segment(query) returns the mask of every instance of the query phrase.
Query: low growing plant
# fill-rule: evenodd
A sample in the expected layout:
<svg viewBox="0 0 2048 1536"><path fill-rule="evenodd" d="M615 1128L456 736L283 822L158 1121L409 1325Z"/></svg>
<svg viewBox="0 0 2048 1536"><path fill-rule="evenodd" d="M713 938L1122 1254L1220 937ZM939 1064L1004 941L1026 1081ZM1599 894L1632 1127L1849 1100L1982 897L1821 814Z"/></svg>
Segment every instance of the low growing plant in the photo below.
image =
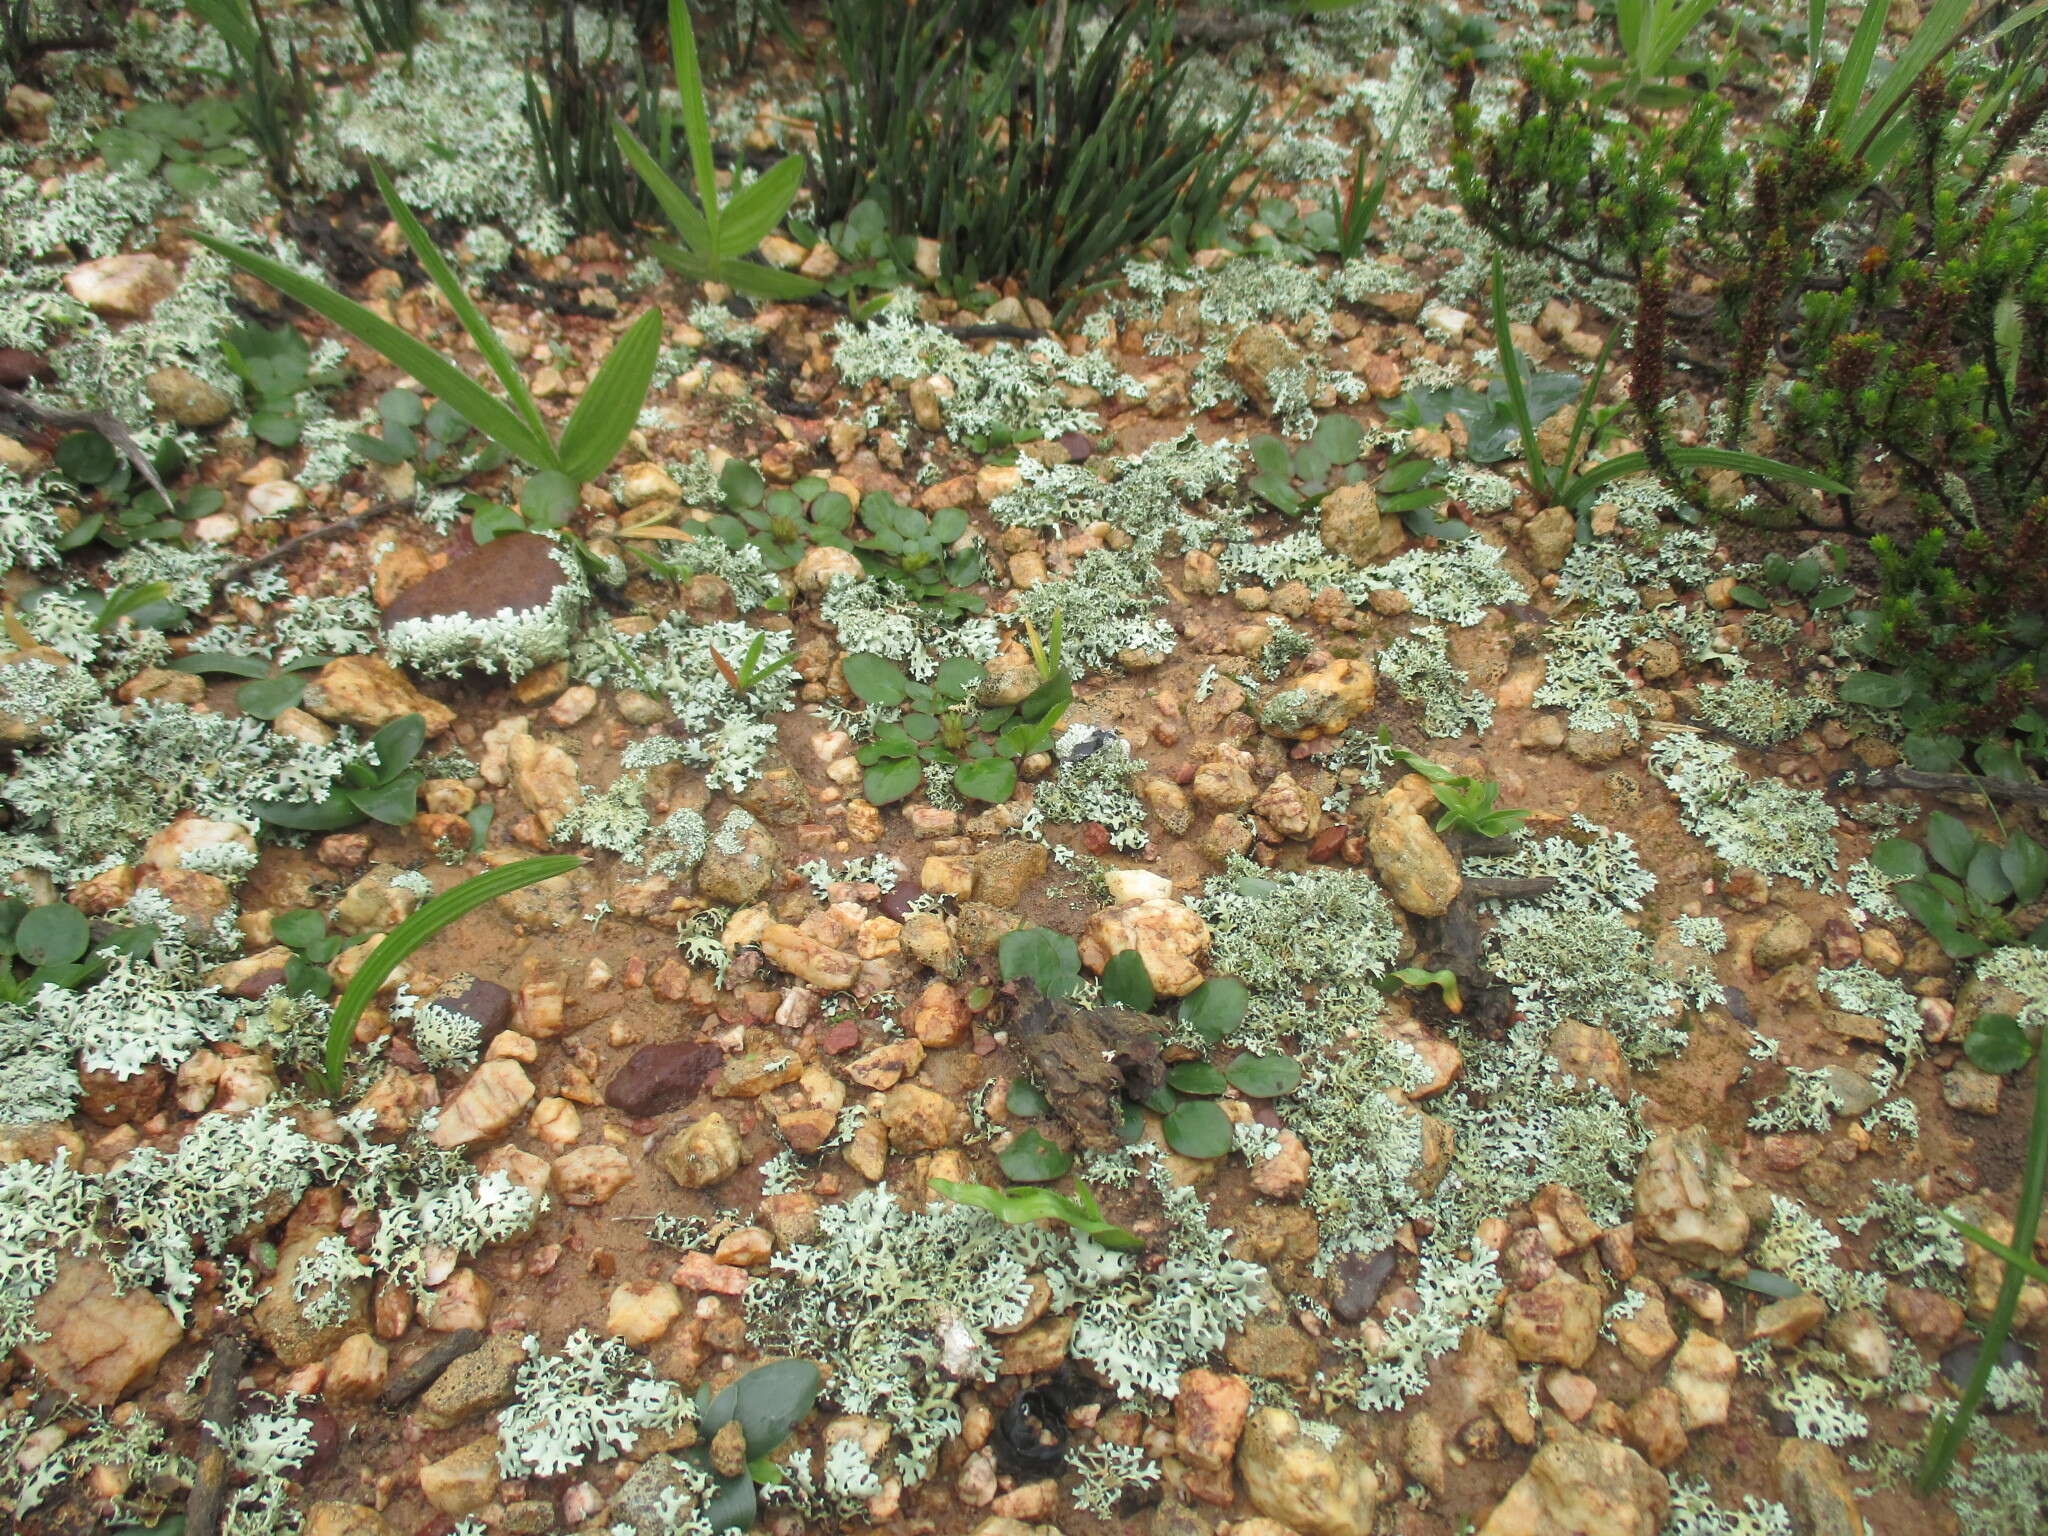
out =
<svg viewBox="0 0 2048 1536"><path fill-rule="evenodd" d="M327 965L356 940L350 935L330 932L324 915L315 909L295 909L277 915L272 924L274 940L292 952L285 966L285 988L290 995L323 998L331 994L333 983Z"/></svg>
<svg viewBox="0 0 2048 1536"><path fill-rule="evenodd" d="M105 971L112 957L122 954L134 959L146 954L162 935L153 925L119 926L101 923L96 935L94 921L78 908L61 901L32 906L17 897L0 898L0 1003L23 1005L31 1003L44 985L74 990L88 985ZM27 968L17 975L16 966Z"/></svg>
<svg viewBox="0 0 2048 1536"><path fill-rule="evenodd" d="M1048 749L1072 695L1071 680L1057 670L1018 705L983 708L973 702L986 676L981 663L965 657L943 662L929 684L910 679L894 661L869 652L848 655L843 665L848 685L862 702L895 712L855 754L865 767L864 794L876 806L901 800L923 785L926 766L950 767L953 787L967 798L997 805L1009 799L1017 783L1017 760Z"/></svg>
<svg viewBox="0 0 2048 1536"><path fill-rule="evenodd" d="M414 713L401 716L381 728L366 744L361 755L344 766L342 779L324 800L308 803L264 801L256 807L259 816L268 824L298 831L331 831L371 818L389 825L407 825L417 813L417 794L425 776L413 765L428 735L423 717Z"/></svg>
<svg viewBox="0 0 2048 1536"><path fill-rule="evenodd" d="M512 457L582 485L610 465L635 425L652 380L662 338L661 312L652 308L615 341L558 435L549 427L514 360L413 213L398 196L380 166L372 168L377 185L409 245L507 393L504 399L492 395L449 358L352 300L274 260L211 235L196 232L192 238L357 337L434 394Z"/></svg>
<svg viewBox="0 0 2048 1536"><path fill-rule="evenodd" d="M942 508L927 514L903 504L885 490L867 492L860 505L860 519L870 535L853 546L865 569L907 592L922 607L946 620L984 612L987 600L971 588L987 575L978 547L953 548L969 528L968 514L958 508Z"/></svg>
<svg viewBox="0 0 2048 1536"><path fill-rule="evenodd" d="M614 119L611 130L619 150L650 191L681 240L680 246L657 242L651 247L658 258L673 270L696 281L721 283L765 299L797 299L816 291L812 280L745 259L783 219L801 184L804 164L798 156L786 157L752 183L724 199L719 192L709 122L687 0L670 0L669 17L673 61L696 197L694 202L625 124Z"/></svg>
<svg viewBox="0 0 2048 1536"><path fill-rule="evenodd" d="M1444 812L1435 825L1438 832L1461 831L1482 838L1497 838L1517 831L1529 814L1528 810L1498 807L1499 783L1452 772L1407 749L1389 746L1392 757L1427 780ZM1388 745L1383 730L1382 746Z"/></svg>
<svg viewBox="0 0 2048 1536"><path fill-rule="evenodd" d="M353 432L346 440L350 448L374 463L392 468L411 461L418 481L430 486L457 484L501 466L509 455L505 448L471 426L461 413L443 399L429 407L415 390L394 386L377 398L377 433Z"/></svg>
<svg viewBox="0 0 2048 1536"><path fill-rule="evenodd" d="M65 434L57 443L53 456L58 472L88 495L80 519L55 542L61 551L81 549L95 541L120 550L140 541L181 539L188 523L221 510L226 500L221 490L205 486L174 493L172 501L147 484L128 457L98 431L85 429ZM184 450L168 437L147 457L160 481L167 483L183 472L188 461Z"/></svg>
<svg viewBox="0 0 2048 1536"><path fill-rule="evenodd" d="M698 1390L698 1444L683 1458L713 1479L713 1493L698 1512L714 1532L750 1530L757 1524L758 1487L778 1485L786 1479L771 1457L809 1412L824 1384L817 1365L806 1359L784 1359L759 1365L713 1396L708 1385ZM744 1467L736 1472L721 1471L716 1464L716 1435L735 1422L743 1434Z"/></svg>
<svg viewBox="0 0 2048 1536"><path fill-rule="evenodd" d="M750 544L760 552L767 569L778 571L793 569L810 547L852 548L853 503L843 493L831 490L824 478L809 475L786 487L770 488L757 469L742 459L729 459L719 474L719 486L726 511L713 516L708 527L732 550Z"/></svg>
<svg viewBox="0 0 2048 1536"><path fill-rule="evenodd" d="M313 386L339 383L337 374L315 371L306 342L291 325L269 328L247 323L229 330L222 338L221 349L230 369L243 381L250 398L249 427L252 436L275 447L291 447L299 441L304 426L295 409L297 396Z"/></svg>
<svg viewBox="0 0 2048 1536"><path fill-rule="evenodd" d="M2013 830L2002 845L1976 835L1958 817L1936 810L1928 818L1925 848L1905 837L1884 838L1872 848L1871 863L1883 873L1901 881L1891 893L1940 944L1947 955L1958 959L1980 955L1995 946L2023 942L2036 945L2048 943L2048 922L2021 935L2012 919L2048 892L2048 851L2023 830Z"/></svg>

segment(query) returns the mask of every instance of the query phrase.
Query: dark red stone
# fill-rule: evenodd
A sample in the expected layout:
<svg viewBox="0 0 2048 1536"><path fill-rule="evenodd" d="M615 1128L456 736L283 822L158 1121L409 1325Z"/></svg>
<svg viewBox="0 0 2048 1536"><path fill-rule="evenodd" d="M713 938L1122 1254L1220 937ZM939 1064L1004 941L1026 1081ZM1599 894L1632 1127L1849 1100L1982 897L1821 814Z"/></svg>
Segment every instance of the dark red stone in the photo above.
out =
<svg viewBox="0 0 2048 1536"><path fill-rule="evenodd" d="M899 878L896 885L880 897L878 905L884 915L897 922L904 922L910 914L912 902L924 892L921 884L912 878Z"/></svg>
<svg viewBox="0 0 2048 1536"><path fill-rule="evenodd" d="M1336 824L1321 829L1312 840L1308 854L1309 861L1313 863L1325 863L1333 861L1341 854L1348 830L1344 824Z"/></svg>
<svg viewBox="0 0 2048 1536"><path fill-rule="evenodd" d="M500 536L481 547L460 555L404 590L383 613L386 629L405 621L451 615L489 618L504 610L525 611L545 607L568 577L555 559L555 544L530 532Z"/></svg>
<svg viewBox="0 0 2048 1536"><path fill-rule="evenodd" d="M646 1118L670 1111L692 1099L720 1069L724 1055L714 1043L700 1042L662 1042L638 1049L612 1078L605 1091L606 1104L636 1118Z"/></svg>
<svg viewBox="0 0 2048 1536"><path fill-rule="evenodd" d="M486 1046L512 1022L515 1001L510 991L497 983L464 974L445 981L428 1000L431 1005L474 1021L480 1026L480 1042Z"/></svg>
<svg viewBox="0 0 2048 1536"><path fill-rule="evenodd" d="M850 1019L842 1019L832 1025L823 1036L822 1044L827 1053L842 1054L855 1048L860 1042L860 1032L857 1021Z"/></svg>

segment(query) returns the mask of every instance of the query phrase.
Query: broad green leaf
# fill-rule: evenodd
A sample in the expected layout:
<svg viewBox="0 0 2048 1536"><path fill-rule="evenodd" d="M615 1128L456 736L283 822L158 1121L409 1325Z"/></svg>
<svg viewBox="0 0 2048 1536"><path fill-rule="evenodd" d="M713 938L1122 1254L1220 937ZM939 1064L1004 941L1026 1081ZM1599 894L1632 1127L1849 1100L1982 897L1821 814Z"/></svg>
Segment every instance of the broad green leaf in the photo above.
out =
<svg viewBox="0 0 2048 1536"><path fill-rule="evenodd" d="M200 675L216 673L253 679L267 677L271 665L262 658L217 651L201 652L190 652L169 662L168 668L175 671Z"/></svg>
<svg viewBox="0 0 2048 1536"><path fill-rule="evenodd" d="M535 529L556 529L566 524L579 503L579 482L570 475L559 471L547 470L532 475L520 489L519 506L527 525ZM569 441L565 432L564 443Z"/></svg>
<svg viewBox="0 0 2048 1536"><path fill-rule="evenodd" d="M1910 681L1904 676L1857 670L1844 678L1838 688L1839 696L1847 702L1882 709L1896 709L1909 702L1913 691Z"/></svg>
<svg viewBox="0 0 2048 1536"><path fill-rule="evenodd" d="M407 772L386 783L370 787L345 791L347 798L366 816L385 824L397 826L409 823L417 813L417 795L423 776L416 772Z"/></svg>
<svg viewBox="0 0 2048 1536"><path fill-rule="evenodd" d="M297 909L280 914L272 922L272 933L277 942L293 949L302 951L328 936L325 917L315 909Z"/></svg>
<svg viewBox="0 0 2048 1536"><path fill-rule="evenodd" d="M592 480L610 465L634 428L648 392L661 348L663 322L659 309L650 309L621 337L599 367L563 429L560 445L563 472L578 482Z"/></svg>
<svg viewBox="0 0 2048 1536"><path fill-rule="evenodd" d="M2048 852L2025 831L2016 831L2009 839L2001 854L2001 868L2017 900L2024 906L2037 901L2048 886Z"/></svg>
<svg viewBox="0 0 2048 1536"><path fill-rule="evenodd" d="M1960 877L1966 873L1978 845L1978 839L1959 818L1938 809L1928 816L1927 847L1938 865L1952 875Z"/></svg>
<svg viewBox="0 0 2048 1536"><path fill-rule="evenodd" d="M2003 872L2001 856L2004 851L1988 843L1980 843L1971 858L1966 877L1968 888L1983 901L1994 904L2002 904L2012 896L2012 887Z"/></svg>
<svg viewBox="0 0 2048 1536"><path fill-rule="evenodd" d="M1211 977L1181 1001L1179 1019L1210 1043L1220 1042L1243 1020L1249 1005L1249 994L1245 984L1233 977Z"/></svg>
<svg viewBox="0 0 2048 1536"><path fill-rule="evenodd" d="M1319 421L1311 440L1319 447L1333 465L1349 464L1357 458L1363 441L1363 429L1354 418L1339 412L1324 417Z"/></svg>
<svg viewBox="0 0 2048 1536"><path fill-rule="evenodd" d="M1001 937L998 947L999 964L1005 980L1030 979L1047 998L1062 998L1072 994L1080 974L1080 963L1077 946L1071 938L1040 927L1015 929Z"/></svg>
<svg viewBox="0 0 2048 1536"><path fill-rule="evenodd" d="M266 678L245 683L235 691L236 706L245 714L264 720L273 720L287 710L297 706L304 694L309 680L302 675L287 674L273 678Z"/></svg>
<svg viewBox="0 0 2048 1536"><path fill-rule="evenodd" d="M416 758L426 740L427 730L424 718L415 712L397 717L378 730L368 743L366 756L374 759L381 778L388 778Z"/></svg>
<svg viewBox="0 0 2048 1536"><path fill-rule="evenodd" d="M1870 861L1880 872L1895 879L1911 879L1925 874L1927 867L1925 855L1916 843L1902 837L1892 837L1881 840L1872 846Z"/></svg>
<svg viewBox="0 0 2048 1536"><path fill-rule="evenodd" d="M1033 1084L1022 1078L1013 1080L1006 1097L1006 1110L1013 1115L1031 1117L1042 1116L1051 1112L1051 1104L1045 1094Z"/></svg>
<svg viewBox="0 0 2048 1536"><path fill-rule="evenodd" d="M1225 1092L1229 1084L1224 1074L1207 1061L1189 1061L1172 1064L1167 1071L1167 1084L1178 1093L1209 1097L1214 1097Z"/></svg>
<svg viewBox="0 0 2048 1536"><path fill-rule="evenodd" d="M885 706L901 705L909 698L909 680L895 662L873 653L856 652L847 656L843 664L843 672L849 687L863 702Z"/></svg>
<svg viewBox="0 0 2048 1536"><path fill-rule="evenodd" d="M942 662L932 682L933 691L945 699L963 701L972 696L986 675L982 662L966 657L954 657Z"/></svg>
<svg viewBox="0 0 2048 1536"><path fill-rule="evenodd" d="M1233 1124L1217 1104L1208 1099L1193 1099L1181 1103L1164 1118L1164 1132L1168 1145L1176 1152L1187 1157L1202 1159L1221 1157L1228 1153L1234 1144Z"/></svg>
<svg viewBox="0 0 2048 1536"><path fill-rule="evenodd" d="M1007 801L1015 789L1017 777L1016 763L1006 758L991 757L971 760L960 764L954 771L954 786L966 798L993 804L1001 804Z"/></svg>
<svg viewBox="0 0 2048 1536"><path fill-rule="evenodd" d="M319 802L258 802L255 807L259 819L272 825L303 831L330 831L354 825L364 817L342 792L337 791Z"/></svg>
<svg viewBox="0 0 2048 1536"><path fill-rule="evenodd" d="M705 1439L736 1419L742 1428L748 1458L764 1457L780 1446L813 1406L823 1381L818 1367L806 1359L786 1359L759 1366L716 1395L702 1412L702 1428Z"/></svg>
<svg viewBox="0 0 2048 1536"><path fill-rule="evenodd" d="M513 410L522 418L536 439L547 443L549 431L519 369L498 334L467 293L461 281L421 223L395 191L380 163L372 160L371 167L377 187L409 245L503 387Z"/></svg>
<svg viewBox="0 0 2048 1536"><path fill-rule="evenodd" d="M495 397L440 353L362 306L274 260L202 232L192 232L192 239L359 338L440 398L472 426L524 461L546 468L561 468L554 448L543 434L536 434L519 413Z"/></svg>
<svg viewBox="0 0 2048 1536"><path fill-rule="evenodd" d="M863 783L865 795L872 805L880 806L893 803L915 792L922 784L922 765L916 757L887 759L867 768Z"/></svg>
<svg viewBox="0 0 2048 1536"><path fill-rule="evenodd" d="M65 965L78 961L86 954L91 942L89 921L79 909L63 902L55 902L31 908L20 919L13 936L14 950L30 966Z"/></svg>
<svg viewBox="0 0 2048 1536"><path fill-rule="evenodd" d="M1045 1183L1063 1176L1072 1166L1071 1155L1034 1129L1027 1129L1018 1135L998 1156L998 1163L1006 1177L1018 1184Z"/></svg>
<svg viewBox="0 0 2048 1536"><path fill-rule="evenodd" d="M1303 1078L1300 1066L1292 1057L1280 1053L1239 1055L1225 1069L1225 1075L1231 1084L1249 1097L1271 1098L1293 1093Z"/></svg>
<svg viewBox="0 0 2048 1536"><path fill-rule="evenodd" d="M1137 950L1125 949L1111 957L1101 975L1100 990L1104 1003L1126 1008L1139 1013L1151 1013L1155 1000L1155 989L1141 954Z"/></svg>
<svg viewBox="0 0 2048 1536"><path fill-rule="evenodd" d="M1980 1070L1997 1075L2006 1075L2017 1070L2031 1059L2036 1047L2013 1015L2001 1013L1980 1014L1965 1041L1965 1053Z"/></svg>
<svg viewBox="0 0 2048 1536"><path fill-rule="evenodd" d="M550 855L519 860L472 877L426 901L380 941L364 961L337 1002L330 1023L324 1059L326 1086L332 1095L342 1091L348 1049L360 1015L398 966L445 928L477 908L528 885L569 873L584 862L575 855Z"/></svg>

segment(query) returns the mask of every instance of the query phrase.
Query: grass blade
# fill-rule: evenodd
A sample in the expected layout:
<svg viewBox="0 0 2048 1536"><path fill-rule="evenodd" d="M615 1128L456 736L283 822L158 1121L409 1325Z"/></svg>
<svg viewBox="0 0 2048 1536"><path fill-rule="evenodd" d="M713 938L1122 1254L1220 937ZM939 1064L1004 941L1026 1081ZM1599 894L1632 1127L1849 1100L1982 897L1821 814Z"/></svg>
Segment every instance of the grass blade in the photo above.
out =
<svg viewBox="0 0 2048 1536"><path fill-rule="evenodd" d="M1668 458L1677 468L1730 469L1746 474L1786 481L1811 489L1838 495L1850 494L1848 486L1811 470L1740 451L1712 448L1690 447L1668 449ZM1558 498L1567 506L1574 506L1589 492L1615 480L1650 471L1653 467L1646 453L1634 452L1604 461L1572 480Z"/></svg>
<svg viewBox="0 0 2048 1536"><path fill-rule="evenodd" d="M633 429L646 397L662 343L663 323L659 309L650 309L616 342L589 383L562 432L560 444L564 473L579 483L593 479L609 466Z"/></svg>
<svg viewBox="0 0 2048 1536"><path fill-rule="evenodd" d="M2027 1274L2008 1261L1993 1312L1982 1335L1971 1375L1952 1414L1936 1422L1916 1479L1916 1487L1925 1495L1945 1483L2006 1341ZM2021 1189L2014 1222L2015 1234L2033 1234L2037 1229L2043 1203L2044 1185L2048 1185L2048 1062L2037 1061L2035 1090Z"/></svg>
<svg viewBox="0 0 2048 1536"><path fill-rule="evenodd" d="M372 172L379 190L414 253L477 346L479 351L505 390L510 403L539 440L547 441L550 434L521 374L495 330L467 294L460 281L411 210L397 194L381 166L373 163Z"/></svg>
<svg viewBox="0 0 2048 1536"><path fill-rule="evenodd" d="M1542 459L1535 426L1531 418L1517 355L1513 343L1507 313L1501 261L1497 252L1493 259L1491 293L1492 317L1500 363L1508 391L1510 408L1522 441L1529 480L1541 504L1549 501L1549 479Z"/></svg>
<svg viewBox="0 0 2048 1536"><path fill-rule="evenodd" d="M204 233L194 232L191 238L357 337L411 376L474 427L519 458L544 468L557 467L555 449L544 437L537 437L520 415L431 347L359 304L275 260Z"/></svg>
<svg viewBox="0 0 2048 1536"><path fill-rule="evenodd" d="M1854 152L1862 153L1896 108L1904 101L1927 69L1953 46L1970 21L1974 0L1937 0L1884 80L1845 124L1842 142Z"/></svg>
<svg viewBox="0 0 2048 1536"><path fill-rule="evenodd" d="M445 928L482 905L531 884L568 873L585 862L576 855L550 855L520 860L472 877L427 901L381 940L350 981L335 1006L326 1043L325 1066L326 1087L333 1096L342 1092L347 1055L356 1022L375 994L399 964Z"/></svg>
<svg viewBox="0 0 2048 1536"><path fill-rule="evenodd" d="M1597 392L1623 328L1618 322L1611 326L1575 407L1570 438L1559 468L1560 476L1571 476L1584 438L1585 429L1591 422L1597 399Z"/></svg>
<svg viewBox="0 0 2048 1536"><path fill-rule="evenodd" d="M699 62L686 0L670 0L669 13L673 63L682 107L683 123L701 208L707 228L705 251L715 258L720 248L720 211L710 131Z"/></svg>
<svg viewBox="0 0 2048 1536"><path fill-rule="evenodd" d="M1888 7L1874 5L1866 7L1837 72L1832 94L1822 124L1823 134L1838 132L1860 101L1888 15Z"/></svg>
<svg viewBox="0 0 2048 1536"><path fill-rule="evenodd" d="M1980 1228L1945 1211L1936 1213L1960 1234L2032 1279L2048 1284L2048 1266L2044 1266L2032 1258L1995 1239Z"/></svg>

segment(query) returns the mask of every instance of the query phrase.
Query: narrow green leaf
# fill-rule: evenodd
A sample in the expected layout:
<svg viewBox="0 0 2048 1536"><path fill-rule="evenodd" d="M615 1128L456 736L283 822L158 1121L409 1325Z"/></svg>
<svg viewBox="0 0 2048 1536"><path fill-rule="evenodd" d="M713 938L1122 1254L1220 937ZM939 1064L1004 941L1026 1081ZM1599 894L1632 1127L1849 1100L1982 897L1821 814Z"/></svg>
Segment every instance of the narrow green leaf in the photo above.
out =
<svg viewBox="0 0 2048 1536"><path fill-rule="evenodd" d="M612 126L615 140L625 158L649 189L687 247L709 258L711 236L703 214L625 125L615 120Z"/></svg>
<svg viewBox="0 0 2048 1536"><path fill-rule="evenodd" d="M801 184L803 165L801 158L793 155L783 159L762 176L734 194L721 211L718 250L714 253L721 259L748 254L781 223Z"/></svg>
<svg viewBox="0 0 2048 1536"><path fill-rule="evenodd" d="M696 46L687 0L670 0L669 13L673 64L682 108L684 130L706 227L705 253L715 260L721 249L721 217L710 128Z"/></svg>
<svg viewBox="0 0 2048 1536"><path fill-rule="evenodd" d="M563 472L578 483L592 480L609 466L634 428L648 392L659 357L663 332L663 319L659 309L650 309L617 341L589 383L562 432L559 446Z"/></svg>
<svg viewBox="0 0 2048 1536"><path fill-rule="evenodd" d="M520 371L495 330L467 294L463 284L416 216L398 195L380 164L373 161L371 169L379 190L409 245L501 384L510 403L537 439L547 442L549 431Z"/></svg>
<svg viewBox="0 0 2048 1536"><path fill-rule="evenodd" d="M560 468L553 445L530 429L522 417L432 348L353 301L271 259L202 232L193 232L191 238L357 337L414 378L475 428L522 460L544 468Z"/></svg>
<svg viewBox="0 0 2048 1536"><path fill-rule="evenodd" d="M1712 448L1673 448L1667 454L1673 464L1681 468L1730 469L1747 474L1787 481L1804 487L1833 494L1849 494L1849 488L1822 474L1745 452ZM1608 459L1572 479L1557 498L1568 506L1576 506L1593 490L1627 476L1649 472L1652 467L1646 453L1632 452Z"/></svg>
<svg viewBox="0 0 2048 1536"><path fill-rule="evenodd" d="M1542 504L1548 501L1549 484L1523 382L1520 362L1514 346L1506 307L1505 286L1500 256L1497 252L1493 257L1490 295L1493 324L1502 375L1506 386L1511 413L1522 442L1526 470L1532 489Z"/></svg>
<svg viewBox="0 0 2048 1536"><path fill-rule="evenodd" d="M359 968L334 1008L327 1039L324 1064L327 1090L334 1095L342 1091L348 1049L360 1015L398 965L444 929L481 906L528 885L569 873L585 862L576 855L551 855L520 860L472 877L427 901L383 938Z"/></svg>

